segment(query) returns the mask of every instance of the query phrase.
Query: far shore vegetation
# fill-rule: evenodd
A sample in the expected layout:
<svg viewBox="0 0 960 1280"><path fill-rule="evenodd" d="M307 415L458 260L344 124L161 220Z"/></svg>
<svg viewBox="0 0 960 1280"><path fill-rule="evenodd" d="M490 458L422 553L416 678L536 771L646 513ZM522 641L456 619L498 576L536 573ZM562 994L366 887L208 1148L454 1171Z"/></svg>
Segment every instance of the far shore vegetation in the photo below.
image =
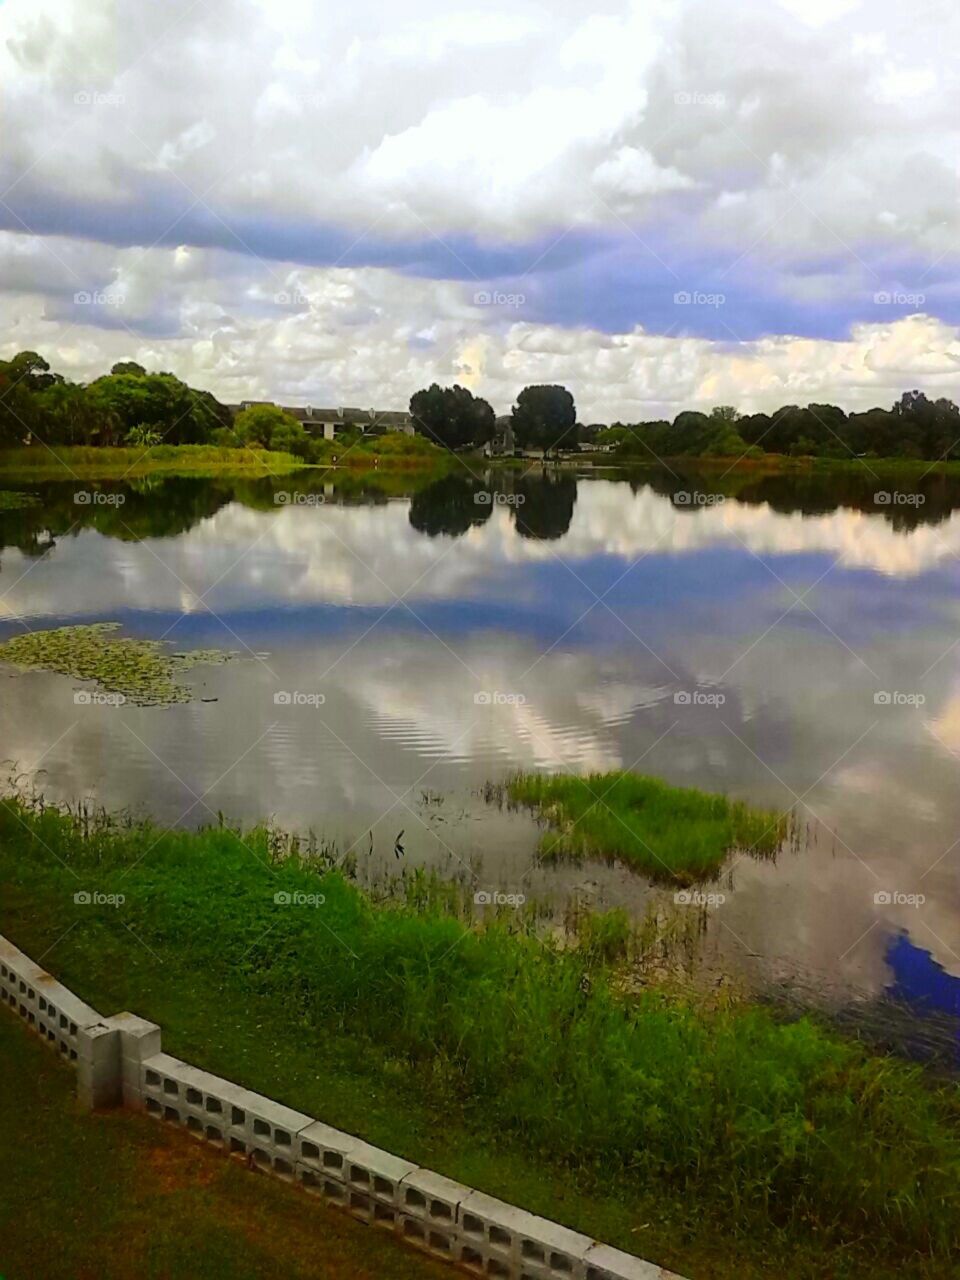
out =
<svg viewBox="0 0 960 1280"><path fill-rule="evenodd" d="M70 382L35 351L24 351L0 363L0 474L25 463L24 445L39 469L34 451L58 453L77 448L138 450L141 472L191 459L159 452L162 448L206 447L238 455L248 452L277 458L273 470L292 466L291 457L306 465L415 468L442 465L444 459L484 451L506 458L518 453L637 465L684 459L722 460L727 467L810 465L810 459L827 466L884 462L941 464L960 461L960 410L950 398L929 399L921 390L906 391L891 407L849 413L834 404L785 405L771 413L746 413L726 404L706 412L684 409L671 420L603 423L580 422L573 394L561 384L522 387L509 414L498 418L490 403L464 387L432 385L412 393L408 414L385 413L383 421L337 421L334 440L307 428L303 411L286 410L270 402L245 402L243 407L224 405L210 393L192 388L170 372L150 372L133 360L122 361L88 384ZM210 457L205 465L222 468L228 459Z"/></svg>
<svg viewBox="0 0 960 1280"><path fill-rule="evenodd" d="M956 1088L891 1057L875 1056L808 1017L783 1018L726 990L698 995L638 979L636 967L652 936L620 913L583 913L558 938L533 909L476 908L473 889L414 870L373 892L361 890L322 841L291 838L274 828L175 830L81 806L68 810L22 794L0 801L0 929L83 997L108 1013L127 1008L162 1023L166 1050L470 1184L689 1275L756 1280L769 1275L943 1279L954 1275L960 1207L960 1102ZM116 907L78 905L76 893L88 889L123 897Z"/></svg>
<svg viewBox="0 0 960 1280"><path fill-rule="evenodd" d="M550 824L539 845L544 859L589 855L617 858L659 880L686 885L716 874L734 850L760 857L773 857L789 834L789 815L763 810L691 787L675 787L654 778L623 771L583 776L524 773L511 778L504 788L510 801L533 808Z"/></svg>

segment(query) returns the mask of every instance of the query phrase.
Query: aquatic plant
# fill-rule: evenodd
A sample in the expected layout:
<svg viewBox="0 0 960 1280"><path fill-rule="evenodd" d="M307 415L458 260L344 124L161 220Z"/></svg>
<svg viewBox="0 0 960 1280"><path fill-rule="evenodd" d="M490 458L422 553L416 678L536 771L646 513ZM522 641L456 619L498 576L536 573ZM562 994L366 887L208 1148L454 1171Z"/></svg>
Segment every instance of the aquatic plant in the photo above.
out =
<svg viewBox="0 0 960 1280"><path fill-rule="evenodd" d="M756 856L773 856L789 833L788 815L755 808L718 794L673 786L654 778L623 771L582 776L521 773L508 780L505 790L510 801L535 809L552 827L541 839L540 854L547 859L565 856L597 855L620 858L656 878L686 884L716 873L732 850L745 850Z"/></svg>
<svg viewBox="0 0 960 1280"><path fill-rule="evenodd" d="M24 670L46 670L81 679L94 681L105 691L123 696L125 701L142 706L160 706L191 701L193 696L190 687L177 682L176 676L201 663L214 663L228 660L232 655L218 650L196 650L170 654L162 642L114 636L120 624L110 622L33 631L16 636L0 645L0 660Z"/></svg>
<svg viewBox="0 0 960 1280"><path fill-rule="evenodd" d="M40 505L40 499L35 494L6 490L0 490L0 512L14 511Z"/></svg>

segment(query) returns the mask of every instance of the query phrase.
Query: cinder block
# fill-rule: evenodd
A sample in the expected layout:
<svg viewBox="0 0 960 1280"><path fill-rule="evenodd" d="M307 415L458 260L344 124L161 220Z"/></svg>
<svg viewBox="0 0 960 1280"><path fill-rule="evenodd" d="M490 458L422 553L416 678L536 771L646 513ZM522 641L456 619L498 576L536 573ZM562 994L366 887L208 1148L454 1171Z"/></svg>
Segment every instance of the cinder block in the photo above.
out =
<svg viewBox="0 0 960 1280"><path fill-rule="evenodd" d="M458 1261L458 1254L456 1232L454 1228L443 1227L423 1218L400 1214L397 1232L406 1242L436 1257L449 1261Z"/></svg>
<svg viewBox="0 0 960 1280"><path fill-rule="evenodd" d="M307 1193L323 1199L329 1203L345 1209L349 1202L349 1192L345 1182L326 1173L320 1168L298 1162L296 1166L296 1180Z"/></svg>
<svg viewBox="0 0 960 1280"><path fill-rule="evenodd" d="M185 1063L167 1054L160 1052L143 1060L140 1065L140 1096L147 1113L169 1122L186 1124L185 1090L192 1069Z"/></svg>
<svg viewBox="0 0 960 1280"><path fill-rule="evenodd" d="M490 1261L499 1261L509 1268L501 1274L511 1275L510 1264L519 1257L519 1240L521 1211L495 1198L475 1190L462 1200L459 1207L459 1233L462 1244L482 1254L485 1268ZM492 1269L489 1274L500 1274Z"/></svg>
<svg viewBox="0 0 960 1280"><path fill-rule="evenodd" d="M585 1280L683 1280L678 1275L656 1265L602 1243L595 1243L585 1256Z"/></svg>
<svg viewBox="0 0 960 1280"><path fill-rule="evenodd" d="M519 1259L522 1274L533 1280L583 1280L585 1268L585 1256L595 1243L593 1239L549 1220L519 1210Z"/></svg>
<svg viewBox="0 0 960 1280"><path fill-rule="evenodd" d="M101 1025L78 1029L77 1043L78 1095L82 1105L91 1109L122 1104L122 1085L120 1055L120 1036L117 1030Z"/></svg>
<svg viewBox="0 0 960 1280"><path fill-rule="evenodd" d="M351 1188L369 1196L383 1204L400 1207L399 1187L404 1178L418 1171L418 1166L359 1140L347 1151L346 1166L346 1182Z"/></svg>
<svg viewBox="0 0 960 1280"><path fill-rule="evenodd" d="M320 1172L345 1184L348 1176L347 1161L349 1153L358 1143L359 1139L316 1120L298 1133L297 1148L298 1163L315 1172Z"/></svg>
<svg viewBox="0 0 960 1280"><path fill-rule="evenodd" d="M475 1255L482 1257L484 1274L522 1277L526 1280L584 1280L586 1252L596 1243L592 1238L478 1192L473 1192L460 1202L458 1229L462 1260L467 1266L475 1262ZM463 1259L464 1249L470 1255Z"/></svg>
<svg viewBox="0 0 960 1280"><path fill-rule="evenodd" d="M124 1106L143 1111L145 1105L142 1089L142 1065L145 1059L155 1056L161 1052L161 1030L158 1025L125 1011L104 1020L104 1025L118 1031L120 1036L121 1074Z"/></svg>
<svg viewBox="0 0 960 1280"><path fill-rule="evenodd" d="M473 1193L471 1188L425 1169L418 1169L403 1178L400 1184L400 1206L405 1215L419 1218L437 1224L440 1228L457 1225L459 1204Z"/></svg>

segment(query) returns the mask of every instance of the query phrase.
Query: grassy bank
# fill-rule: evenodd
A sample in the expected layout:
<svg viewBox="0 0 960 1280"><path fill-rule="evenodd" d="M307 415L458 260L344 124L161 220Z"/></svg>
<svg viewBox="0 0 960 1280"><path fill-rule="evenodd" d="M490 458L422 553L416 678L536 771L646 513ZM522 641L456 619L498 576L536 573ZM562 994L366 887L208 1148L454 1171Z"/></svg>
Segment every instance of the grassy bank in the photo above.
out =
<svg viewBox="0 0 960 1280"><path fill-rule="evenodd" d="M774 856L788 833L788 816L758 809L720 795L669 785L659 780L628 772L612 772L581 777L565 775L520 774L509 781L505 790L510 801L534 808L553 828L541 837L541 855L547 858L592 854L621 859L654 877L685 885L717 872L733 850L744 850L755 856Z"/></svg>
<svg viewBox="0 0 960 1280"><path fill-rule="evenodd" d="M795 456L771 454L760 457L715 457L703 455L682 455L659 457L649 454L622 454L611 452L598 454L584 453L583 459L604 466L645 469L678 466L713 475L816 474L841 474L852 473L878 477L887 476L919 479L927 475L960 476L960 461L949 461L896 457L833 458L816 456Z"/></svg>
<svg viewBox="0 0 960 1280"><path fill-rule="evenodd" d="M35 479L109 479L132 478L163 472L202 477L215 477L235 474L247 477L286 473L304 467L303 461L290 454L259 449L226 448L204 445L161 445L146 449L135 447L58 447L54 452L39 444L30 447L0 450L0 477Z"/></svg>
<svg viewBox="0 0 960 1280"><path fill-rule="evenodd" d="M75 1072L45 1049L12 1012L0 1008L0 1055L4 1086L0 1093L0 1151L16 1153L15 1176L7 1176L0 1202L0 1274L9 1280L70 1276L72 1280L122 1280L190 1275L198 1280L271 1280L278 1275L328 1278L348 1276L363 1280L449 1280L449 1269L422 1259L396 1242L322 1206L293 1190L255 1176L167 1128L132 1113L83 1114L75 1102Z"/></svg>
<svg viewBox="0 0 960 1280"><path fill-rule="evenodd" d="M696 1277L761 1276L775 1258L781 1275L892 1276L907 1262L917 1276L948 1276L960 1202L960 1111L955 1092L929 1090L916 1070L867 1055L805 1020L786 1025L749 1005L704 1007L648 990L626 998L618 965L630 945L629 929L619 917L587 918L577 948L556 948L501 918L482 929L469 925L452 889L412 876L403 902L374 903L334 870L305 867L289 843L265 831L175 833L7 802L0 805L0 928L107 1012L126 1006L164 1023L166 1048L423 1163ZM125 895L121 907L99 909L72 901L78 889ZM277 903L276 893L309 895L305 905Z"/></svg>
<svg viewBox="0 0 960 1280"><path fill-rule="evenodd" d="M130 447L58 446L54 451L40 445L0 450L0 478L48 480L63 479L131 479L162 473L211 478L235 476L247 478L283 475L310 468L363 471L383 469L398 472L441 472L457 462L451 454L421 437L407 437L399 433L344 443L312 439L309 458L257 447L222 447L210 445L158 445L150 448Z"/></svg>

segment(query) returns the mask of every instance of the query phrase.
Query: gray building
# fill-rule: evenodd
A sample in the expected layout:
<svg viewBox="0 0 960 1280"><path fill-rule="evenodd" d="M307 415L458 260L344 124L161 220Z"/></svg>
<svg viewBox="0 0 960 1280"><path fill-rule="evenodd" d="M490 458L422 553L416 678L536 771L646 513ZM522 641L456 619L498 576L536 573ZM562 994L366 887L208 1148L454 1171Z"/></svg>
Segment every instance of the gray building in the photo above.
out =
<svg viewBox="0 0 960 1280"><path fill-rule="evenodd" d="M269 405L278 407L301 423L308 432L332 440L345 429L353 427L368 432L382 428L389 432L401 432L407 435L414 435L415 431L411 414L404 411L389 411L351 407L319 408L312 406L275 406L275 402L246 400L237 405L229 406L235 416L243 410L256 405Z"/></svg>

